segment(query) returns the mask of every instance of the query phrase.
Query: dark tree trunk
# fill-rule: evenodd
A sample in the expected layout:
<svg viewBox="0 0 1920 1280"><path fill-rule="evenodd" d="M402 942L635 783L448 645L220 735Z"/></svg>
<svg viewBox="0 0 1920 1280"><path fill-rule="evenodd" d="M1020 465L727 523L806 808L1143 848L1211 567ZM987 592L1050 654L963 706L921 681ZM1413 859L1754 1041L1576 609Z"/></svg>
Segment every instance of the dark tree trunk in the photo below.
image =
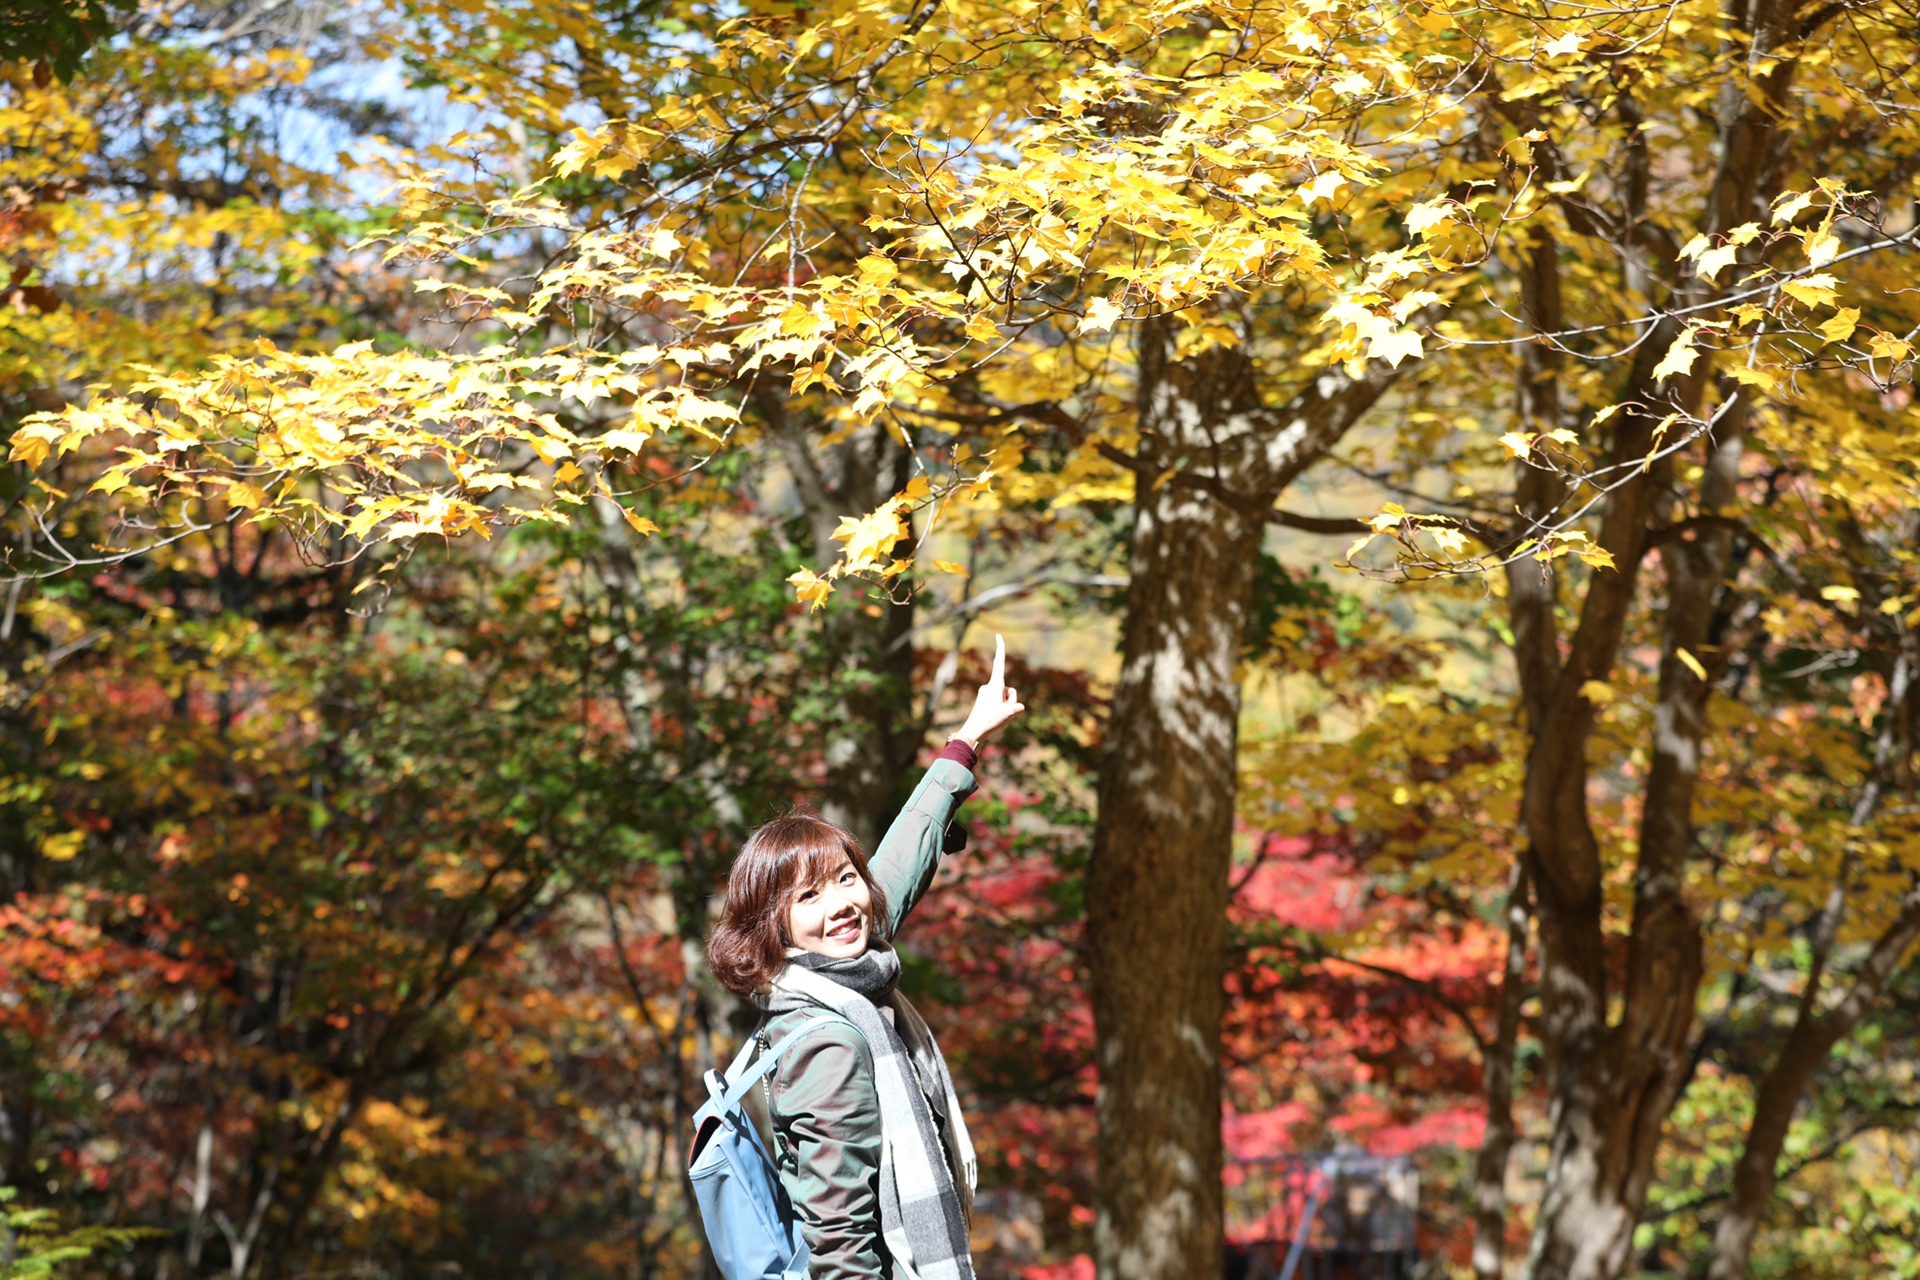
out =
<svg viewBox="0 0 1920 1280"><path fill-rule="evenodd" d="M825 741L827 772L822 805L822 815L852 832L865 850L875 849L902 796L902 783L912 768L926 731L912 691L913 651L906 638L913 622L912 603L881 602L878 620L846 609L829 619L829 679L832 683L834 712ZM903 467L899 479L903 486L907 478Z"/></svg>
<svg viewBox="0 0 1920 1280"><path fill-rule="evenodd" d="M1623 1088L1610 1060L1601 860L1587 811L1588 771L1586 750L1595 708L1582 690L1587 681L1607 679L1616 658L1646 545L1651 506L1666 473L1659 467L1617 491L1610 502L1599 539L1619 567L1592 575L1564 663L1550 630L1531 638L1537 651L1520 656L1521 668L1551 666L1555 673L1537 719L1529 718L1533 737L1521 809L1528 873L1535 890L1540 940L1541 1026L1551 1101L1552 1140L1546 1190L1537 1218L1526 1272L1532 1280L1602 1280L1618 1270L1638 1211L1628 1196L1633 1170L1652 1153L1633 1148L1634 1120L1645 1120L1650 1100ZM1654 422L1640 413L1625 420L1614 442L1613 459L1633 467L1649 450Z"/></svg>
<svg viewBox="0 0 1920 1280"><path fill-rule="evenodd" d="M1475 1234L1472 1259L1476 1280L1500 1280L1503 1270L1507 1214L1506 1173L1516 1133L1513 1112L1514 1067L1521 1008L1525 998L1528 946L1531 927L1528 886L1523 869L1516 867L1506 906L1507 944L1494 1038L1487 1048L1484 1065L1484 1089L1488 1110L1486 1126L1475 1165Z"/></svg>
<svg viewBox="0 0 1920 1280"><path fill-rule="evenodd" d="M1541 583L1513 595L1516 650L1532 739L1521 811L1527 870L1535 888L1541 959L1542 1021L1552 1132L1547 1178L1525 1269L1526 1280L1613 1280L1625 1268L1665 1119L1686 1076L1688 1043L1702 968L1700 931L1681 890L1691 841L1694 783L1704 739L1708 683L1693 673L1709 635L1732 541L1727 525L1702 520L1696 528L1655 528L1671 512L1673 457L1654 457L1659 415L1671 407L1698 414L1708 369L1662 383L1651 376L1656 361L1680 333L1670 315L1650 334L1620 392L1622 412L1609 453L1617 474L1639 473L1610 492L1597 541L1617 567L1593 572L1564 645ZM1611 677L1644 560L1658 531L1669 593L1659 623L1663 646L1659 702L1640 838L1623 990L1610 992L1600 856L1587 811L1587 750L1595 719L1585 686ZM1703 207L1702 228L1716 235L1764 213L1779 103L1790 88L1795 63L1790 55L1766 64L1743 90L1721 100L1721 161ZM1707 468L1695 500L1699 511L1717 514L1733 505L1741 429L1740 406L1729 405L1708 439ZM1779 49L1802 36L1793 6L1763 1L1741 10L1754 51ZM1619 179L1626 224L1641 224L1652 178L1641 133L1633 126ZM1675 284L1675 304L1701 303L1706 287L1687 279ZM1618 106L1623 123L1634 126L1638 109L1623 95ZM1534 327L1548 330L1561 321L1548 313ZM1609 1019L1609 999L1618 996L1617 1022Z"/></svg>
<svg viewBox="0 0 1920 1280"><path fill-rule="evenodd" d="M1498 1280L1503 1275L1507 1211L1505 1179L1515 1131L1512 1107L1514 1060L1532 920L1531 889L1524 855L1514 869L1506 909L1508 936L1496 1030L1484 1067L1488 1118L1475 1169L1475 1239L1472 1258L1477 1280ZM1531 732L1538 733L1548 717L1548 703L1559 673L1558 581L1521 559L1508 567L1507 595L1523 714ZM1549 231L1537 228L1519 266L1523 335L1552 333L1564 326L1558 243ZM1560 390L1563 356L1555 343L1534 341L1522 345L1515 404L1524 430L1540 436L1563 426ZM1521 472L1517 495L1523 537L1534 537L1551 519L1565 493L1564 481L1551 469L1530 466Z"/></svg>
<svg viewBox="0 0 1920 1280"><path fill-rule="evenodd" d="M852 832L867 851L876 848L927 729L912 698L913 651L908 638L915 617L910 599L875 601L879 617L842 606L825 614L825 665L820 675L831 712L822 728L826 775L820 811L826 818ZM752 401L770 427L783 456L808 523L815 563L823 566L837 559L842 546L832 537L842 517L866 515L907 485L911 475L912 452L877 424L822 453L815 450L802 424L790 416L780 395L763 388Z"/></svg>

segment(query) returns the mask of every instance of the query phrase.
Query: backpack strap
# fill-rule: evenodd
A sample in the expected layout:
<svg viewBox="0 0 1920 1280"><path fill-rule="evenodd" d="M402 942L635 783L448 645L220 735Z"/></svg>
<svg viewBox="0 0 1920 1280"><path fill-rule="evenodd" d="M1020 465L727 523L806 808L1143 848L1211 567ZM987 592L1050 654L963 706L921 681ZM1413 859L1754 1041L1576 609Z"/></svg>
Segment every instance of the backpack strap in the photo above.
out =
<svg viewBox="0 0 1920 1280"><path fill-rule="evenodd" d="M749 1038L725 1073L722 1089L710 1080L709 1087L721 1111L730 1111L741 1103L754 1085L771 1072L788 1046L831 1022L840 1022L852 1028L852 1023L841 1015L822 1009L819 1014L808 1018L776 1044L768 1044L757 1061L749 1062L755 1049L760 1048L761 1033L760 1028Z"/></svg>

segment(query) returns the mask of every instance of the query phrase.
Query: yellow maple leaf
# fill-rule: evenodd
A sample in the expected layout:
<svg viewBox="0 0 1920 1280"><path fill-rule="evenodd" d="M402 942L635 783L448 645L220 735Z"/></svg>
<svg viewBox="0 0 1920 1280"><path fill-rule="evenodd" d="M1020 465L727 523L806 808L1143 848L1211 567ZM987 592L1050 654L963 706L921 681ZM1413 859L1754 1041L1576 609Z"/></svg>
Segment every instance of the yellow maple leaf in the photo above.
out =
<svg viewBox="0 0 1920 1280"><path fill-rule="evenodd" d="M1755 386L1770 392L1779 386L1779 380L1777 376L1764 367L1751 367L1737 365L1726 370L1727 375L1734 381L1746 385Z"/></svg>
<svg viewBox="0 0 1920 1280"><path fill-rule="evenodd" d="M1347 178L1337 170L1329 168L1298 188L1297 194L1302 204L1310 206L1316 201L1324 199L1331 203L1334 194L1347 184Z"/></svg>
<svg viewBox="0 0 1920 1280"><path fill-rule="evenodd" d="M1776 197L1772 219L1776 225L1789 223L1811 204L1813 197L1812 193L1804 192L1788 192Z"/></svg>
<svg viewBox="0 0 1920 1280"><path fill-rule="evenodd" d="M637 453L644 449L650 438L652 433L642 429L629 427L615 429L604 433L597 441L602 449Z"/></svg>
<svg viewBox="0 0 1920 1280"><path fill-rule="evenodd" d="M1738 247L1730 243L1706 250L1700 255L1695 270L1698 277L1711 282L1719 272L1735 261L1738 255Z"/></svg>
<svg viewBox="0 0 1920 1280"><path fill-rule="evenodd" d="M1419 204L1407 210L1404 219L1408 234L1415 236L1425 236L1434 228L1443 224L1451 219L1453 212L1452 204L1444 195Z"/></svg>
<svg viewBox="0 0 1920 1280"><path fill-rule="evenodd" d="M1408 514L1403 505L1396 502L1388 502L1383 504L1379 512L1368 518L1368 523L1376 533L1383 532L1403 522Z"/></svg>
<svg viewBox="0 0 1920 1280"><path fill-rule="evenodd" d="M795 589L796 598L802 603L808 605L813 612L822 608L835 588L829 579L815 574L811 570L801 569L790 575L787 580Z"/></svg>
<svg viewBox="0 0 1920 1280"><path fill-rule="evenodd" d="M1567 56L1578 53L1583 43L1583 37L1577 31L1569 31L1561 36L1544 43L1542 47L1543 52L1549 57Z"/></svg>
<svg viewBox="0 0 1920 1280"><path fill-rule="evenodd" d="M1421 335L1413 329L1405 328L1383 334L1377 333L1369 338L1368 357L1386 360L1390 366L1395 368L1407 357L1420 357L1424 354Z"/></svg>
<svg viewBox="0 0 1920 1280"><path fill-rule="evenodd" d="M1835 315L1816 328L1828 342L1844 342L1851 337L1857 326L1860 314L1859 308L1839 308Z"/></svg>
<svg viewBox="0 0 1920 1280"><path fill-rule="evenodd" d="M1876 332L1871 339L1869 345L1871 354L1878 359L1902 359L1911 355L1913 350L1910 344L1904 340L1891 334Z"/></svg>
<svg viewBox="0 0 1920 1280"><path fill-rule="evenodd" d="M1833 303L1836 296L1837 279L1829 273L1817 273L1784 283L1781 287L1783 292L1809 306Z"/></svg>
<svg viewBox="0 0 1920 1280"><path fill-rule="evenodd" d="M862 517L842 517L832 537L847 544L843 554L847 572L860 573L878 567L891 549L907 533L901 513L904 501L896 497L889 500L872 512Z"/></svg>
<svg viewBox="0 0 1920 1280"><path fill-rule="evenodd" d="M1527 433L1515 431L1502 435L1498 441L1514 458L1524 458L1528 456L1536 437L1534 433Z"/></svg>
<svg viewBox="0 0 1920 1280"><path fill-rule="evenodd" d="M1679 335L1653 370L1652 377L1657 382L1676 375L1684 375L1690 372L1700 353L1694 348L1695 330L1690 327Z"/></svg>
<svg viewBox="0 0 1920 1280"><path fill-rule="evenodd" d="M61 432L50 417L35 416L15 432L11 440L10 461L25 463L29 469L37 469L45 463L51 452L54 441L60 438Z"/></svg>
<svg viewBox="0 0 1920 1280"><path fill-rule="evenodd" d="M1109 331L1112 327L1123 315L1123 309L1121 305L1111 300L1103 298L1094 298L1087 306L1086 313L1078 327L1078 331L1083 333Z"/></svg>
<svg viewBox="0 0 1920 1280"><path fill-rule="evenodd" d="M234 480L228 485L227 496L228 501L234 508L259 510L268 504L268 496L262 489L246 481Z"/></svg>

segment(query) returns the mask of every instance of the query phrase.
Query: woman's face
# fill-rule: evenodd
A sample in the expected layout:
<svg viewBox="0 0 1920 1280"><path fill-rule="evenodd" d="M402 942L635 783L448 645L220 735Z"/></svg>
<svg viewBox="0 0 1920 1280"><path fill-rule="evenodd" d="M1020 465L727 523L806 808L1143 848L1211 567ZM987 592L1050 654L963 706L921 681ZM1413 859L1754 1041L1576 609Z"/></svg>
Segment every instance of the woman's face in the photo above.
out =
<svg viewBox="0 0 1920 1280"><path fill-rule="evenodd" d="M834 958L848 958L864 954L868 947L872 906L871 891L849 858L843 857L837 869L822 881L801 890L791 906L788 925L792 946Z"/></svg>

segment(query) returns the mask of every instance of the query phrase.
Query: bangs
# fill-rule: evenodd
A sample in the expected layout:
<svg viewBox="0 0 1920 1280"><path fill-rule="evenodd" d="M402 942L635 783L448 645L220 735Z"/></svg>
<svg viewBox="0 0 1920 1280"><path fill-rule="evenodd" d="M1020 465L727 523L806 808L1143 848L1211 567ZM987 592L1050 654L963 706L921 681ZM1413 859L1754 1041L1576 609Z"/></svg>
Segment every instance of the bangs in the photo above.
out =
<svg viewBox="0 0 1920 1280"><path fill-rule="evenodd" d="M790 860L793 876L787 897L791 897L823 883L834 876L843 863L851 864L864 880L868 875L858 848L849 839L831 838L807 841L791 850Z"/></svg>
<svg viewBox="0 0 1920 1280"><path fill-rule="evenodd" d="M842 866L850 864L878 900L881 891L869 872L865 854L852 834L811 812L799 812L767 823L750 837L741 862L752 865L751 877L758 882L761 891L754 895L769 914L783 915L799 895L821 885L836 875Z"/></svg>
<svg viewBox="0 0 1920 1280"><path fill-rule="evenodd" d="M887 894L870 872L866 854L855 837L849 832L812 814L794 815L782 821L789 825L780 833L781 855L777 877L785 886L772 903L776 919L781 921L801 894L821 886L838 874L842 866L851 866L867 889L872 906L874 938L888 940Z"/></svg>

